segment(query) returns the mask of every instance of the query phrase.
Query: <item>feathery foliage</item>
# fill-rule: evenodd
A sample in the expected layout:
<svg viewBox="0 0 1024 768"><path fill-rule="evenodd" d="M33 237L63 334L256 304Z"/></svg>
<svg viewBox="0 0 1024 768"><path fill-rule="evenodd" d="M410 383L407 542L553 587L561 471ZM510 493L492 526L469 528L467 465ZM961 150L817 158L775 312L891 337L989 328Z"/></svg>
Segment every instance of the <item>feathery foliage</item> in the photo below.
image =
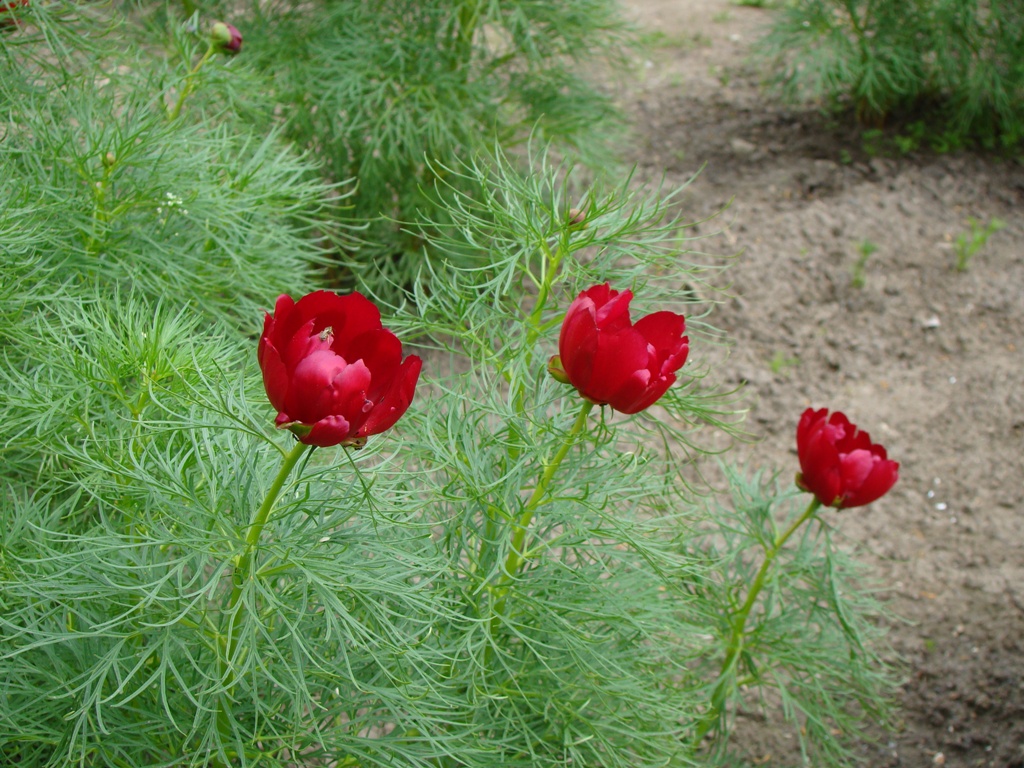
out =
<svg viewBox="0 0 1024 768"><path fill-rule="evenodd" d="M776 690L812 753L846 759L832 731L880 714L887 672L875 654L874 604L844 580L853 569L828 542L828 529L816 521L797 545L776 554L765 607L753 615L740 681L719 672L724 634L782 492L735 475L736 503L721 501L700 478L700 464L718 432L738 433L742 407L716 381L704 349L725 339L710 323L721 263L697 254L668 193L633 183L583 185L572 163L552 161L551 137L574 141L589 112L566 112L562 79L587 30L617 30L604 0L520 3L260 5L237 58L206 51L194 30L209 20L174 6L31 5L14 10L25 24L0 29L0 393L0 762L28 766L313 766L447 768L506 766L668 766L721 761L738 683ZM397 426L359 450L332 448L301 454L274 424L254 360L260 312L280 293L301 294L332 278L333 253L354 251L353 233L390 255L375 207L401 185L401 231L418 257L398 270L379 263L358 275L395 330L427 360L415 402ZM652 408L631 417L592 407L545 373L566 308L581 289L603 281L635 291L638 312L685 311L693 350L679 383ZM355 63L417 77L422 86L392 118L374 122L391 86L360 81ZM324 177L358 176L360 193ZM284 103L306 104L304 117L278 113ZM345 154L365 134L374 150ZM394 172L422 162L415 180ZM344 102L349 122L330 120Z"/></svg>
<svg viewBox="0 0 1024 768"><path fill-rule="evenodd" d="M353 216L369 225L358 248L345 251L356 266L370 262L393 269L399 283L406 283L415 272L424 242L404 230L401 223L441 217L446 209L430 192L449 166L499 147L509 150L531 136L554 145L596 168L608 161L608 133L620 119L607 92L599 89L587 69L611 72L608 56L620 57L628 38L614 2L603 0L484 2L477 0L390 0L374 3L348 1L297 5L289 2L253 3L246 16L252 64L263 74L275 104L274 122L282 121L288 135L322 159L334 179L356 179ZM484 192L480 187L460 187L470 195Z"/></svg>
<svg viewBox="0 0 1024 768"><path fill-rule="evenodd" d="M765 40L763 55L775 60L775 83L792 96L822 100L829 106L853 106L861 122L877 126L891 116L927 115L930 141L937 148L951 148L975 140L988 147L1016 147L1024 136L1024 8L1014 0L800 0L777 9L772 31Z"/></svg>

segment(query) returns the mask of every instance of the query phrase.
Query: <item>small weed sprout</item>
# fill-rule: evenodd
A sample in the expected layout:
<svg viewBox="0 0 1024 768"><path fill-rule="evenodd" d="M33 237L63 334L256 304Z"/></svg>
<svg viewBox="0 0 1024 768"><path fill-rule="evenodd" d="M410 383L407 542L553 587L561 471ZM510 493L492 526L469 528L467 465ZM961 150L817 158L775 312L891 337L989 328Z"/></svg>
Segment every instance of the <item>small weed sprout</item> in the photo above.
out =
<svg viewBox="0 0 1024 768"><path fill-rule="evenodd" d="M790 372L789 369L800 365L800 360L798 356L788 356L781 350L776 350L769 362L769 367L773 375L777 376L781 374L788 376Z"/></svg>
<svg viewBox="0 0 1024 768"><path fill-rule="evenodd" d="M857 245L858 257L852 267L852 286L859 289L864 287L866 279L866 265L870 256L878 251L878 246L869 240L865 239Z"/></svg>
<svg viewBox="0 0 1024 768"><path fill-rule="evenodd" d="M954 243L954 250L956 254L956 271L961 272L966 271L970 260L984 247L991 235L1005 227L1005 222L998 218L994 218L985 226L977 219L969 216L968 221L970 227L969 231L961 232L957 237Z"/></svg>
<svg viewBox="0 0 1024 768"><path fill-rule="evenodd" d="M713 76L718 80L722 87L728 87L731 82L732 74L727 67L719 65L709 65L709 74Z"/></svg>

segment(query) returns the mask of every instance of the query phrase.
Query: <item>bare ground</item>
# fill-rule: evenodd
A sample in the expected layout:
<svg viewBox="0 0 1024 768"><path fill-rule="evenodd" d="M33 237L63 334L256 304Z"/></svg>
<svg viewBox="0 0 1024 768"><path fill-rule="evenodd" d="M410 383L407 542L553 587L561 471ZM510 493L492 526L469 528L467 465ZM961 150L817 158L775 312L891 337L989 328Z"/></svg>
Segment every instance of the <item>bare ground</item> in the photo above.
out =
<svg viewBox="0 0 1024 768"><path fill-rule="evenodd" d="M1024 219L1018 213L1024 200L1024 169L1020 162L970 153L881 157L867 153L855 127L810 108L786 106L763 92L748 56L771 11L734 5L727 0L632 0L629 9L648 34L650 50L624 100L636 123L633 157L644 177L679 185L700 170L684 199L684 215L695 220L726 211L703 226L702 250L741 254L731 273L733 298L717 313L717 324L730 332L736 344L720 375L750 385L752 410L748 425L762 441L739 449L741 456L775 468L795 466L794 431L800 412L810 406L843 410L901 462L901 479L889 496L868 507L844 512L839 524L851 540L860 544L888 589L888 601L908 623L893 625L891 639L907 666L896 731L861 749L870 766L1024 767ZM751 765L789 766L801 763L792 738L752 718L739 726L737 743ZM969 228L968 218L1005 221L964 272L955 271L954 241ZM851 271L863 240L878 246L867 262L865 286L855 287Z"/></svg>

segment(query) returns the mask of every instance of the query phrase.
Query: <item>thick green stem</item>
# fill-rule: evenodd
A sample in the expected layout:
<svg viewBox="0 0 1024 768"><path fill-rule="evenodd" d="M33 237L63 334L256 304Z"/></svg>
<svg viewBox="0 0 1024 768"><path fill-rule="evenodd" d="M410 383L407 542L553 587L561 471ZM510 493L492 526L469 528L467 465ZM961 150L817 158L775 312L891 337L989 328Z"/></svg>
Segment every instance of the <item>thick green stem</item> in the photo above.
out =
<svg viewBox="0 0 1024 768"><path fill-rule="evenodd" d="M225 741L230 737L231 729L228 702L234 687L235 675L232 668L238 648L240 631L246 612L246 604L240 602L246 584L251 578L255 553L264 528L276 501L289 475L309 446L297 442L290 452L285 455L281 467L266 496L250 522L245 539L245 550L238 558L232 576L233 585L225 612L229 619L223 665L227 695L220 703L218 714L218 726Z"/></svg>
<svg viewBox="0 0 1024 768"><path fill-rule="evenodd" d="M285 456L280 469L262 504L256 512L249 526L245 541L246 547L239 559L232 576L233 586L226 613L231 616L231 622L228 630L226 660L230 663L237 649L239 631L244 614L244 605L239 606L239 600L246 584L251 577L252 566L257 545L275 502L287 478L305 451L310 446L297 442L290 452Z"/></svg>
<svg viewBox="0 0 1024 768"><path fill-rule="evenodd" d="M524 546L528 528L538 507L547 494L548 488L560 465L585 428L588 417L595 404L591 401L584 401L576 420L555 455L546 467L514 526L510 550L505 561L502 572L492 588L492 594L496 597L491 625L503 614L508 594L508 586L515 577L525 560Z"/></svg>
<svg viewBox="0 0 1024 768"><path fill-rule="evenodd" d="M185 101L188 96L194 89L196 76L201 69L216 52L216 46L211 42L206 52L186 76L184 85L182 87L175 105L168 113L168 119L173 122L179 117Z"/></svg>
<svg viewBox="0 0 1024 768"><path fill-rule="evenodd" d="M545 324L540 322L552 287L558 275L558 269L564 253L560 247L553 252L544 241L542 244L541 274L538 284L538 295L534 306L527 319L528 327L524 344L527 349L525 357L525 366L528 370L532 364L534 347L541 336L547 329ZM485 524L485 531L480 543L477 564L490 563L490 558L495 542L492 535L493 527L489 522ZM526 414L525 396L527 387L520 381L515 387L513 401L517 413L521 416ZM513 440L509 447L510 457L514 460L519 457L518 449ZM510 433L515 434L515 427L511 424L509 428ZM511 384L512 380L509 375L507 379Z"/></svg>
<svg viewBox="0 0 1024 768"><path fill-rule="evenodd" d="M713 690L709 709L699 723L692 742L692 748L696 750L709 730L718 720L727 705L727 698L734 687L733 678L738 661L743 649L747 620L764 586L765 582L777 555L788 540L807 520L811 518L822 504L818 499L814 498L803 513L784 531L776 537L774 541L765 551L765 558L755 576L744 602L732 617L729 641L720 672Z"/></svg>

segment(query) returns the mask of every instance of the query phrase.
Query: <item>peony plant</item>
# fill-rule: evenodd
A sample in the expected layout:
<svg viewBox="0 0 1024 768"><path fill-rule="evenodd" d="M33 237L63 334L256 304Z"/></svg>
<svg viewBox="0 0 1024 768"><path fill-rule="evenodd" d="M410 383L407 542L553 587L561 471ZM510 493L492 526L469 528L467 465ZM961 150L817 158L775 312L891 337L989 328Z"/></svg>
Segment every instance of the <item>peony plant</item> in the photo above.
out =
<svg viewBox="0 0 1024 768"><path fill-rule="evenodd" d="M762 542L763 558L753 577L745 580L745 598L737 607L726 612L724 654L707 709L694 728L691 744L696 753L711 729L725 730L723 720L730 705L738 696L741 683L754 666L751 660L751 649L757 646L757 630L748 629L748 624L765 588L772 580L781 578L778 562L788 541L825 507L844 508L866 505L880 498L892 488L898 478L899 464L888 459L885 448L871 442L870 436L853 425L843 413L837 411L830 416L827 409L816 410L808 408L802 415L796 429L797 452L801 471L796 476L796 487L813 495L807 507L781 531L775 530L774 523ZM772 620L770 603L765 608L763 621ZM845 633L847 617L839 616L837 620Z"/></svg>
<svg viewBox="0 0 1024 768"><path fill-rule="evenodd" d="M407 224L410 240L429 243L409 284L363 271L344 290L322 284L336 211L337 185L306 182L318 169L272 137L253 139L237 114L182 110L194 89L219 87L217 104L243 103L247 56L219 59L232 78L201 77L213 56L236 46L236 33L226 24L203 57L184 26L182 54L161 77L147 78L138 58L118 70L121 82L176 83L165 114L146 90L137 106L114 93L102 112L61 102L38 114L24 105L100 80L115 88L107 67L66 82L46 67L74 67L87 58L40 55L26 71L55 87L6 89L14 125L0 159L17 203L0 213L19 258L0 261L6 311L0 329L0 437L5 465L0 556L4 609L0 614L0 763L21 766L76 765L305 768L562 768L566 765L611 768L728 764L727 747L744 689L776 689L786 701L784 716L817 765L842 765L841 740L884 714L885 668L875 650L877 611L857 589L841 549L830 545L831 510L875 501L894 484L899 466L842 415L810 410L797 431L802 486L811 493L806 512L794 506L803 491L744 475L722 461L723 483L702 484L707 448L738 432L742 407L707 366L716 267L690 263L683 228L659 195L631 184L581 190L570 172L532 155L530 174L501 158L433 170L419 177L451 184L443 217ZM465 4L464 24L442 27L471 59L482 36L459 34L478 22ZM252 88L270 115L280 93ZM42 15L54 40L69 33ZM429 95L429 80L400 97Z"/></svg>

